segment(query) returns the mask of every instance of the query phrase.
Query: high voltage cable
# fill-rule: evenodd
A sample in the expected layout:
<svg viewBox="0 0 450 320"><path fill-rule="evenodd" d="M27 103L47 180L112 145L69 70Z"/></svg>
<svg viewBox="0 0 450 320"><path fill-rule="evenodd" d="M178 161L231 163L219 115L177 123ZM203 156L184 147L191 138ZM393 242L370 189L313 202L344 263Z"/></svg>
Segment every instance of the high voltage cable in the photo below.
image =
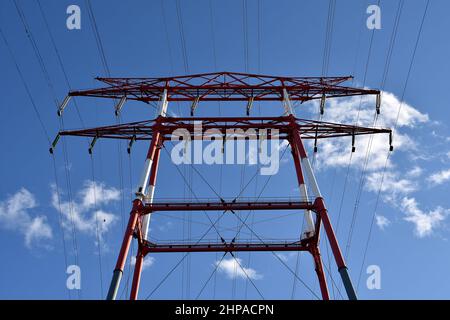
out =
<svg viewBox="0 0 450 320"><path fill-rule="evenodd" d="M56 54L59 65L63 73L66 84L70 92L70 90L72 90L68 75L66 70L60 53L56 44L56 42L50 28L48 21L46 17L45 12L42 7L40 0L37 0L39 10L44 21L45 26L52 44L52 46ZM73 99L74 104L78 117L83 128L85 127L85 125L80 112L79 109L76 99Z"/></svg>
<svg viewBox="0 0 450 320"><path fill-rule="evenodd" d="M101 241L101 237L99 228L98 211L97 202L96 187L95 172L94 167L95 167L93 155L91 153L90 157L91 163L91 169L93 185L94 210L94 218L96 222L95 224L95 228L98 252L99 274L100 272L100 281L101 297L103 297L103 282L102 261L102 253L101 248L102 244Z"/></svg>
<svg viewBox="0 0 450 320"><path fill-rule="evenodd" d="M217 60L216 45L214 27L214 16L213 9L212 0L208 0L209 7L209 11L210 23L211 35L212 47L213 57L214 69L217 73ZM220 166L219 173L219 194L223 193L222 192L223 167L224 166ZM218 273L214 272L213 289L213 299L215 299L216 292L217 274ZM219 116L221 116L221 103L219 100L218 105ZM216 253L215 258L216 262L218 257L218 253ZM218 237L216 240L219 241Z"/></svg>
<svg viewBox="0 0 450 320"><path fill-rule="evenodd" d="M51 144L51 140L50 140L48 132L42 120L42 118L38 109L31 94L30 90L26 82L22 72L20 68L19 67L14 55L8 42L1 28L0 29L0 33L4 42L5 45L16 68L16 70L28 96L37 119L39 123L45 138L47 140L49 147Z"/></svg>
<svg viewBox="0 0 450 320"><path fill-rule="evenodd" d="M88 9L88 14L91 24L92 31L95 39L101 62L102 62L103 68L107 76L110 77L111 75L109 66L101 37L96 21L94 12L90 0L85 0L86 5ZM121 225L123 230L125 227L125 219L124 214L125 208L124 201L125 203L124 195L123 176L122 149L122 145L121 141L117 141L118 165L119 181L121 196ZM99 236L97 236L98 244L99 259L100 275L102 279L102 262L101 244ZM121 119L120 114L116 114L116 123L119 124L121 123ZM91 156L92 162L92 170L94 173L94 166L93 159ZM102 294L103 296L103 289L102 280L101 281Z"/></svg>
<svg viewBox="0 0 450 320"><path fill-rule="evenodd" d="M354 211L353 217L349 234L346 250L346 256L348 256L350 249L354 228L356 221L356 216L358 212L360 199L362 194L366 176L368 163L369 161L374 137L372 135L369 139L368 144L366 148L366 153L362 170L361 169L360 180L358 187L357 196L355 200ZM399 3L394 21L393 29L389 43L389 47L388 52L385 63L383 72L383 76L381 86L381 92L383 92L391 61L393 49L396 41L398 26L402 12L403 6L403 0L400 0ZM379 114L375 113L373 124L372 126L376 126L378 119L378 115Z"/></svg>
<svg viewBox="0 0 450 320"><path fill-rule="evenodd" d="M187 54L186 43L185 39L184 26L181 11L181 6L179 0L176 0L175 5L176 3L176 12L179 30L180 31L179 35L180 35L181 48L184 67L186 74L190 73L189 72L189 66ZM190 276L189 268L190 262L190 256L187 260L188 267L183 262L182 277L182 297L183 299L184 289L183 291L184 285L184 271L186 267L188 275L187 280ZM192 184L191 175L193 170L189 170L190 184ZM191 223L189 222L188 223L187 230L189 234L189 232ZM191 214L187 212L188 221L191 219ZM186 194L186 187L188 184L186 181L184 190L184 194ZM185 233L185 224L183 224L183 236ZM183 170L187 170L184 167ZM192 190L191 193L192 196ZM186 213L183 214L186 215ZM186 281L189 282L189 280Z"/></svg>
<svg viewBox="0 0 450 320"><path fill-rule="evenodd" d="M351 153L349 159L347 167L347 171L346 176L344 180L344 190L341 197L339 212L338 216L337 229L339 226L340 219L341 217L341 212L344 198L346 193L345 192L346 187L349 176L350 167L352 162L353 153ZM362 86L364 87L367 78L368 68L371 56L372 50L373 41L374 37L375 29L373 29L371 34L367 58L365 66L365 70L363 78L363 82ZM362 105L362 98L361 96L357 114L357 118L355 122L355 125L357 125L359 121L359 117ZM378 5L380 4L380 0L378 0L377 6ZM354 220L353 216L351 220Z"/></svg>
<svg viewBox="0 0 450 320"><path fill-rule="evenodd" d="M258 74L261 74L261 0L257 0L257 68ZM257 194L258 188L258 174L255 179L255 183L254 196L258 195ZM247 267L250 268L252 254L249 250L247 260ZM248 285L249 281L246 279L244 296L247 300L248 289ZM252 211L252 216L250 224L253 228L254 222L255 215ZM259 100L258 105L258 111L260 117L261 115L261 103ZM251 240L253 240L253 233L251 236ZM258 167L256 170L258 171Z"/></svg>
<svg viewBox="0 0 450 320"><path fill-rule="evenodd" d="M162 19L163 23L164 30L165 36L168 52L171 73L174 74L174 67L172 49L170 43L168 28L164 5L164 0L161 0L160 2ZM182 115L182 114L179 101L177 101L177 109L180 116Z"/></svg>
<svg viewBox="0 0 450 320"><path fill-rule="evenodd" d="M27 24L25 15L16 1L14 1L18 14L27 34L29 40L32 45L34 53L49 87L54 96L54 100L57 106L57 101L54 93L52 84L43 60L30 29ZM46 139L50 146L51 142L46 128L42 120L41 116L32 96L28 86L22 73L6 38L1 29L0 28L0 33L12 59L14 63L22 83L27 93L29 99L32 105ZM75 227L73 219L73 210L70 190L68 190L70 200L69 201L69 214L71 222L73 246L75 253L75 262L78 266L79 264L78 246ZM63 138L63 143L66 178L66 183L70 186L70 181L67 162L67 152L64 139ZM81 289L77 291L79 299L81 297ZM63 124L60 120L60 126Z"/></svg>
<svg viewBox="0 0 450 320"><path fill-rule="evenodd" d="M244 66L245 72L249 72L249 51L248 28L248 17L247 2L246 0L242 0L242 24L243 36ZM235 263L233 273L234 275L232 285L232 299L234 299L236 294L237 278L238 267ZM241 165L241 171L240 176L241 174L240 186L241 190L245 180L246 164ZM236 215L240 215L242 213L237 211ZM237 225L238 227L238 223L236 220ZM237 237L234 239L237 240ZM238 253L235 254L238 256Z"/></svg>
<svg viewBox="0 0 450 320"><path fill-rule="evenodd" d="M64 256L65 270L67 270L68 266L66 243L65 234L63 224L63 219L61 202L60 193L60 189L58 179L57 169L56 162L54 155L52 155L52 160L54 172L55 180L55 185L58 207L59 226L62 237L63 250ZM69 300L71 299L71 290L67 288Z"/></svg>
<svg viewBox="0 0 450 320"><path fill-rule="evenodd" d="M401 96L400 103L395 122L393 132L395 131L397 127L400 114L404 103L404 99L410 78L411 72L414 64L417 51L420 41L421 36L423 29L424 24L428 11L430 3L430 0L427 0L423 15L421 21L414 47L407 74ZM358 287L361 278L362 270L364 265L367 252L373 227L373 223L375 218L381 192L388 162L391 153L388 153L385 163L378 192L374 212L372 218L369 232L364 251L363 259L362 264L360 270L358 281Z"/></svg>
<svg viewBox="0 0 450 320"><path fill-rule="evenodd" d="M85 0L86 5L88 9L88 14L89 18L91 21L91 25L93 32L97 45L102 63L107 75L110 76L110 72L109 65L108 65L105 53L102 41L95 18L95 16L91 5L91 1L89 0Z"/></svg>
<svg viewBox="0 0 450 320"><path fill-rule="evenodd" d="M328 73L330 58L332 42L332 37L334 26L334 17L335 13L336 1L334 0L329 0L328 13L326 27L326 33L324 47L324 51L322 65L322 76L326 76Z"/></svg>

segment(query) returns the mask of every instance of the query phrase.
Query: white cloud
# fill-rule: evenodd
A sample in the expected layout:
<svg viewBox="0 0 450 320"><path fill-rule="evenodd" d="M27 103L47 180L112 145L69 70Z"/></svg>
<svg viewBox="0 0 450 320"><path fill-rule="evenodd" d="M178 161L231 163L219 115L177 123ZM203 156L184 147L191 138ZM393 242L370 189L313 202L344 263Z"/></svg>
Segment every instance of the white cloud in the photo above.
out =
<svg viewBox="0 0 450 320"><path fill-rule="evenodd" d="M40 216L32 217L28 211L37 207L37 202L34 195L25 188L21 188L18 192L12 195L5 200L0 202L0 225L4 228L22 233L27 247L31 247L35 244L38 244L41 240L50 239L53 237L52 229L47 222L47 218L44 216Z"/></svg>
<svg viewBox="0 0 450 320"><path fill-rule="evenodd" d="M376 223L378 227L382 230L383 230L388 226L391 224L390 220L384 216L380 215L376 215Z"/></svg>
<svg viewBox="0 0 450 320"><path fill-rule="evenodd" d="M427 179L430 182L435 185L439 185L445 182L450 180L450 169L446 170L443 170L433 174Z"/></svg>
<svg viewBox="0 0 450 320"><path fill-rule="evenodd" d="M150 267L154 264L155 258L151 256L150 256L143 258L142 269L143 270L144 270ZM133 256L132 255L130 263L133 267L136 263L136 258L137 257Z"/></svg>
<svg viewBox="0 0 450 320"><path fill-rule="evenodd" d="M251 268L244 268L241 258L232 258L228 259L224 259L220 262L221 261L215 261L215 266L218 266L218 271L224 273L228 278L232 279L237 278L241 278L245 279L248 277L255 280L261 279L263 277L257 271ZM242 267L241 269L240 264Z"/></svg>
<svg viewBox="0 0 450 320"><path fill-rule="evenodd" d="M405 197L402 201L401 206L406 212L406 217L403 219L414 224L415 228L415 232L417 236L421 238L431 235L436 228L444 221L450 210L443 209L442 207L437 207L436 209L426 213L419 209L418 204L415 198L411 198Z"/></svg>
<svg viewBox="0 0 450 320"><path fill-rule="evenodd" d="M411 178L416 178L422 175L423 171L422 167L416 166L407 172L407 176Z"/></svg>
<svg viewBox="0 0 450 320"><path fill-rule="evenodd" d="M88 180L89 181L85 181L83 189L79 193L82 200L82 206L88 209L94 207L96 203L97 206L111 202L120 199L120 190L113 188L107 188L103 183L99 183Z"/></svg>
<svg viewBox="0 0 450 320"><path fill-rule="evenodd" d="M72 201L61 201L60 206L58 202L58 196L55 187L52 188L52 204L55 209L61 212L63 219L62 223L64 228L71 231L72 225L77 230L92 235L96 235L98 225L99 237L100 237L109 230L111 226L115 223L118 218L112 213L99 209L100 206L109 204L120 199L120 191L115 188L108 188L102 183L94 182L89 180L84 183L83 187L77 194L77 198Z"/></svg>
<svg viewBox="0 0 450 320"><path fill-rule="evenodd" d="M366 180L366 188L370 191L377 193L381 191L386 201L393 201L397 199L401 195L406 195L411 193L417 190L417 183L413 180L407 177L403 178L397 173L388 169L384 174L381 171L373 172L367 175ZM381 183L382 178L383 180L382 186Z"/></svg>

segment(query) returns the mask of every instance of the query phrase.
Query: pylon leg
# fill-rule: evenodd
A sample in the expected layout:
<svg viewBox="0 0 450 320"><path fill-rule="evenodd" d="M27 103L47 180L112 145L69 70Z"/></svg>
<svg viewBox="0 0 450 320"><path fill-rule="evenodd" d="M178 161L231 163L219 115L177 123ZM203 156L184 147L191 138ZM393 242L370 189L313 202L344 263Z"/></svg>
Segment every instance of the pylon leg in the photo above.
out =
<svg viewBox="0 0 450 320"><path fill-rule="evenodd" d="M107 300L115 300L122 276L131 241L135 230L138 219L142 216L143 210L142 211L144 198L147 194L151 172L156 170L157 165L154 161L155 155L160 153L156 151L160 142L161 136L159 132L156 129L153 134L153 138L147 155L141 180L136 194L137 196L133 203L133 209L131 212L129 222L126 229L122 245L113 275L107 297ZM140 269L136 276L140 280ZM143 215L145 216L148 223L148 215ZM139 241L141 241L141 233L139 236ZM156 176L155 172L154 176Z"/></svg>
<svg viewBox="0 0 450 320"><path fill-rule="evenodd" d="M304 179L303 172L302 172L300 156L299 152L294 143L292 139L288 139L289 143L290 143L297 177L299 189L302 197L301 201L308 201L308 194ZM305 215L304 220L306 220L306 226L305 230L301 230L301 238L308 238L314 235L315 229L313 220L312 215L310 210L305 210Z"/></svg>
<svg viewBox="0 0 450 320"><path fill-rule="evenodd" d="M150 204L153 203L153 200L155 188L159 162L162 145L162 139L159 139L158 143L155 145L155 149L152 157L153 159L152 170L151 168L150 176L149 185L146 196L146 204ZM143 216L142 221L142 238L147 241L148 238L149 227L150 223L151 213Z"/></svg>
<svg viewBox="0 0 450 320"><path fill-rule="evenodd" d="M323 198L319 197L315 199L314 206L318 209L316 209L322 220L323 225L333 253L342 280L348 297L351 300L357 300L357 296L352 283L350 277L348 273L348 269L346 265L336 237L328 215L327 210L325 206Z"/></svg>
<svg viewBox="0 0 450 320"><path fill-rule="evenodd" d="M129 220L126 228L120 251L117 261L116 266L114 270L113 275L108 292L107 296L107 300L115 300L123 273L124 268L129 249L131 242L138 218L143 206L141 200L137 199L133 203L133 208L130 214Z"/></svg>
<svg viewBox="0 0 450 320"><path fill-rule="evenodd" d="M315 270L318 277L321 293L323 300L329 300L329 295L328 288L325 275L323 269L322 261L320 252L319 248L314 245L310 250L314 260L315 266Z"/></svg>
<svg viewBox="0 0 450 320"><path fill-rule="evenodd" d="M134 271L132 284L130 296L130 300L137 300L138 292L139 288L142 269L142 267L144 256L140 247L136 256L136 259Z"/></svg>

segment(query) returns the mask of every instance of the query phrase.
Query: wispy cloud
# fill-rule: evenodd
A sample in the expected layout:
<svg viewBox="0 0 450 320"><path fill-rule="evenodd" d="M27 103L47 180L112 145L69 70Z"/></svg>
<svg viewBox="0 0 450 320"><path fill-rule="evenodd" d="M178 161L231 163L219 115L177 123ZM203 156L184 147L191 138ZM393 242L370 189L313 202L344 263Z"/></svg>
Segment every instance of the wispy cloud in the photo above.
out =
<svg viewBox="0 0 450 320"><path fill-rule="evenodd" d="M366 180L366 186L367 190L371 191L376 193L380 191L383 195L383 199L388 202L395 202L398 198L402 196L407 195L417 190L417 181L409 177L401 177L400 173L395 172L394 170L390 169L385 172L379 171L373 172L368 174Z"/></svg>
<svg viewBox="0 0 450 320"><path fill-rule="evenodd" d="M450 169L446 169L448 170L443 170L435 173L430 176L427 180L433 184L434 185L439 185L444 183L450 180Z"/></svg>
<svg viewBox="0 0 450 320"><path fill-rule="evenodd" d="M415 234L421 238L431 235L435 229L439 227L449 213L449 210L439 207L427 213L422 211L419 207L417 202L415 198L411 198L405 197L402 201L401 206L406 213L406 217L404 217L404 220L413 223L415 227Z"/></svg>
<svg viewBox="0 0 450 320"><path fill-rule="evenodd" d="M376 215L376 221L375 221L378 227L382 230L383 230L388 226L391 224L390 220L384 216L380 215Z"/></svg>
<svg viewBox="0 0 450 320"><path fill-rule="evenodd" d="M51 239L53 236L52 228L47 222L46 216L41 215L33 217L29 212L37 207L37 202L34 195L25 188L21 188L18 192L10 196L5 200L0 202L0 225L6 229L22 233L24 237L25 245L28 247L41 244L41 241Z"/></svg>
<svg viewBox="0 0 450 320"><path fill-rule="evenodd" d="M96 235L97 229L97 225L100 237L109 230L111 226L115 223L118 218L112 213L103 210L98 207L109 204L120 199L120 193L119 189L106 187L105 184L88 180L78 192L76 198L72 201L64 201L58 202L58 195L54 186L52 188L52 204L55 209L61 212L63 216L62 226L70 231L73 226L78 231L92 235Z"/></svg>
<svg viewBox="0 0 450 320"><path fill-rule="evenodd" d="M407 176L411 178L416 178L422 175L423 171L423 169L422 168L418 166L414 166L412 169L407 172Z"/></svg>
<svg viewBox="0 0 450 320"><path fill-rule="evenodd" d="M231 258L229 259L224 259L220 262L221 261L215 261L215 266L218 266L218 271L225 274L229 279L240 278L244 279L248 278L256 280L263 278L255 269L249 268L244 267L242 260L239 258Z"/></svg>

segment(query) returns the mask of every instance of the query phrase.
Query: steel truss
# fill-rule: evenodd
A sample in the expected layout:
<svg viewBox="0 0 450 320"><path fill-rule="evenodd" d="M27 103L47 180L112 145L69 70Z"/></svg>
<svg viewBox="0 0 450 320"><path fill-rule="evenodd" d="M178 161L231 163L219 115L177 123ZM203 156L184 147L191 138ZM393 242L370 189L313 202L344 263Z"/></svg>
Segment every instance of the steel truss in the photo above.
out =
<svg viewBox="0 0 450 320"><path fill-rule="evenodd" d="M226 72L216 73L164 78L98 78L109 86L91 90L71 91L58 110L59 115L65 109L71 96L88 96L120 99L115 112L120 112L126 100L158 101L158 118L151 120L88 129L60 131L50 151L52 152L60 136L84 136L93 138L89 151L91 152L97 139L102 138L130 140L129 152L134 141L149 140L150 144L144 166L142 177L137 190L119 254L107 298L115 299L117 294L132 239L136 237L138 245L130 299L137 299L144 256L150 253L185 252L288 251L305 251L312 255L323 299L330 299L319 248L320 232L323 226L349 299L357 298L322 196L316 181L303 141L309 139L315 140L314 147L317 152L317 139L351 136L354 151L355 136L382 133L391 135L391 129L372 128L300 119L296 119L291 103L292 99L302 102L321 98L321 110L325 103L325 98L370 94L377 95L377 113L379 109L379 91L346 87L339 85L350 77L276 77ZM278 138L288 140L291 149L301 197L296 200L224 201L199 201L195 202L153 201L161 149L165 141L170 140L176 129L185 129L191 139L207 134L208 130L214 129L225 139L240 139L239 134L227 137L227 130L255 130L255 134L245 137L256 139L262 134L267 135L267 130L277 130ZM160 211L221 211L234 213L239 210L304 210L307 226L297 241L229 243L222 239L222 243L154 243L148 240L148 229L151 214ZM192 101L195 106L201 101L250 101L282 101L286 115L279 117L203 117L175 118L166 116L169 101ZM194 125L200 122L202 126L200 132ZM313 196L308 196L307 181ZM392 138L389 142L392 149Z"/></svg>
<svg viewBox="0 0 450 320"><path fill-rule="evenodd" d="M121 99L125 95L127 99L147 102L160 100L163 91L167 90L167 101L194 101L198 99L205 101L247 101L251 98L255 101L281 101L284 97L283 90L289 91L290 101L307 101L315 99L321 99L324 94L328 98L373 94L379 94L378 90L370 90L341 86L340 84L353 78L349 76L345 77L281 77L229 72L221 72L217 73L208 73L184 76L157 78L96 78L108 86L96 89L69 92L69 96L86 96Z"/></svg>

